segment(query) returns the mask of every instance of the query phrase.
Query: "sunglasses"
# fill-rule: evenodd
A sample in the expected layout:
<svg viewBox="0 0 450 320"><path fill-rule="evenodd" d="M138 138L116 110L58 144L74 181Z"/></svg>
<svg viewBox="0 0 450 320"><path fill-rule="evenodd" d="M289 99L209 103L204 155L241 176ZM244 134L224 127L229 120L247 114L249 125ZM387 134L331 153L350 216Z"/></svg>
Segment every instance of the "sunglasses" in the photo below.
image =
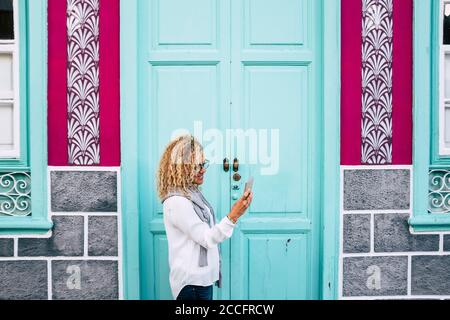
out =
<svg viewBox="0 0 450 320"><path fill-rule="evenodd" d="M209 160L205 160L204 162L198 165L201 171L201 169L206 169L208 168L210 163Z"/></svg>

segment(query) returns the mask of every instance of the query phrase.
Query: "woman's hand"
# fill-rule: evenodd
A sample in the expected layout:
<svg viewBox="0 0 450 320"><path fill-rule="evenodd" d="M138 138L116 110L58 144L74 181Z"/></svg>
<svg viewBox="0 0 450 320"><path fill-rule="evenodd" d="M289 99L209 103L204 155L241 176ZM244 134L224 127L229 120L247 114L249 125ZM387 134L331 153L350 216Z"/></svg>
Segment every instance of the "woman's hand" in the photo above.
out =
<svg viewBox="0 0 450 320"><path fill-rule="evenodd" d="M250 189L244 193L244 194L233 206L228 216L231 220L237 222L238 219L243 215L250 205L252 201L253 197L253 193Z"/></svg>

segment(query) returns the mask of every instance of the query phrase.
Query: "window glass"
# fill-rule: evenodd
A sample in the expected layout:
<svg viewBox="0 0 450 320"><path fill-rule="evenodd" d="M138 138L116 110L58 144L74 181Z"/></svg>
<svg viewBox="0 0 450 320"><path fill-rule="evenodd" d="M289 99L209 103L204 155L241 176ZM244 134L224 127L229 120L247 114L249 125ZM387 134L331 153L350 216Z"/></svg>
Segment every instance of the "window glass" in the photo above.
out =
<svg viewBox="0 0 450 320"><path fill-rule="evenodd" d="M0 99L13 99L12 93L13 87L13 57L12 53L0 53L0 71L1 69L0 76Z"/></svg>
<svg viewBox="0 0 450 320"><path fill-rule="evenodd" d="M17 9L17 0L0 0L0 160L5 159L17 159L20 157L19 140L20 113L19 106L19 73L18 60L19 53L18 34L15 30L18 21L14 21L18 14Z"/></svg>
<svg viewBox="0 0 450 320"><path fill-rule="evenodd" d="M9 40L14 39L14 20L13 5L12 0L0 0L0 40Z"/></svg>

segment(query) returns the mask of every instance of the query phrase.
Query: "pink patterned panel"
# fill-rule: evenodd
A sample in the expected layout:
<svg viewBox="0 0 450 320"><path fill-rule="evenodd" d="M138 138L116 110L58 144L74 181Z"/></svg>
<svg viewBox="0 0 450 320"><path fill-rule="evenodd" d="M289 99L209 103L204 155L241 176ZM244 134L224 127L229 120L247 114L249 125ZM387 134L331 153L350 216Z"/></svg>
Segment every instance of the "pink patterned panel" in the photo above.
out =
<svg viewBox="0 0 450 320"><path fill-rule="evenodd" d="M101 129L100 150L101 166L120 166L120 53L120 0L101 0L100 21L100 62L99 66L100 70L100 94L101 108L100 117Z"/></svg>
<svg viewBox="0 0 450 320"><path fill-rule="evenodd" d="M392 95L393 29L393 0L362 0L363 9L362 34L362 130L361 134L362 140L362 149L361 160L362 164L392 164L392 111L393 99Z"/></svg>
<svg viewBox="0 0 450 320"><path fill-rule="evenodd" d="M99 13L100 5L99 0L67 0L67 90L68 151L69 165L100 165L100 132L99 113L100 109L99 88L100 84L99 77Z"/></svg>
<svg viewBox="0 0 450 320"><path fill-rule="evenodd" d="M362 80L361 76L362 58L362 52L361 48L362 42L361 34L362 8L362 0L341 0L341 30L342 34L341 39L341 165L361 165L361 121L362 115L361 100L361 86Z"/></svg>
<svg viewBox="0 0 450 320"><path fill-rule="evenodd" d="M67 131L67 74L66 70L67 62L67 36L66 27L67 23L66 14L67 1L57 0L48 0L48 164L52 166L66 166L68 163L67 140L68 136Z"/></svg>
<svg viewBox="0 0 450 320"><path fill-rule="evenodd" d="M393 164L398 165L412 165L413 111L412 103L413 75L413 0L394 0L394 35L393 81Z"/></svg>

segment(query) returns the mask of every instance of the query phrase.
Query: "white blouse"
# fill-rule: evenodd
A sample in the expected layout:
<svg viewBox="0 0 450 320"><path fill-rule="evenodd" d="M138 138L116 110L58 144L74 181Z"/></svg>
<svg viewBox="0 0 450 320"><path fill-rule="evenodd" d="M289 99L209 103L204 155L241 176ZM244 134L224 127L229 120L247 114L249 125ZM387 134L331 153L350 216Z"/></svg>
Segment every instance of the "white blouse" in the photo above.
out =
<svg viewBox="0 0 450 320"><path fill-rule="evenodd" d="M168 248L170 272L169 279L172 293L175 300L185 285L209 286L214 284L219 278L219 257L218 244L231 237L235 226L226 216L219 223L212 227L200 220L196 213L190 200L181 196L172 196L164 201L163 205L164 221L168 242ZM200 245L207 249L207 257L208 265L203 267L198 267Z"/></svg>

